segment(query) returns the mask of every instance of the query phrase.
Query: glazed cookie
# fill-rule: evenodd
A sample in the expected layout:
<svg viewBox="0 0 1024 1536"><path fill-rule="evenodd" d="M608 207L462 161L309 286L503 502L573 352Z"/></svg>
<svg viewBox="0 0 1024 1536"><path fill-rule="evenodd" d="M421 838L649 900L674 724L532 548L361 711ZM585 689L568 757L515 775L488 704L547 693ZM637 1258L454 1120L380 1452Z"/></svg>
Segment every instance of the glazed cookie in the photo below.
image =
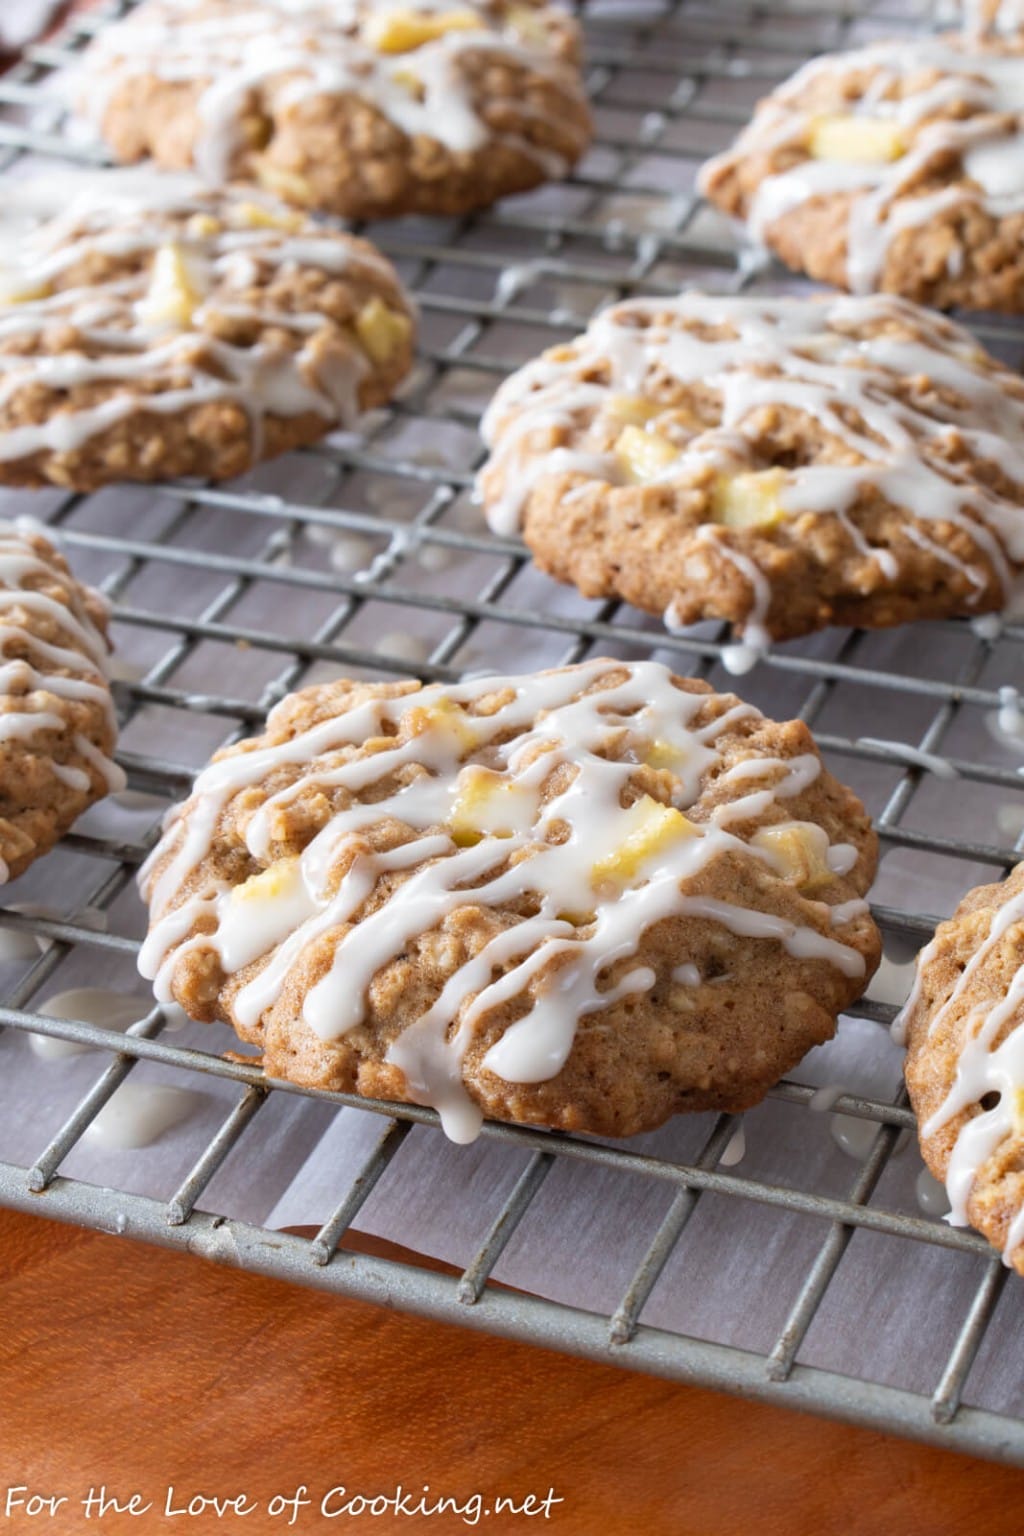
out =
<svg viewBox="0 0 1024 1536"><path fill-rule="evenodd" d="M114 480L151 480L176 476L233 477L262 460L355 423L359 410L385 402L409 367L414 330L410 307L391 265L367 242L323 228L263 193L209 192L192 176L135 170L6 180L0 236L0 484L56 484L86 491ZM38 217L64 203L62 214Z"/></svg>
<svg viewBox="0 0 1024 1536"><path fill-rule="evenodd" d="M973 889L919 957L916 984L900 1020L908 1048L906 1080L919 1125L922 1153L931 1171L946 1182L953 1224L976 1226L1018 1271L1024 1274L1024 863L1006 881Z"/></svg>
<svg viewBox="0 0 1024 1536"><path fill-rule="evenodd" d="M578 28L568 16L539 0L186 0L147 0L122 22L102 30L85 57L81 102L121 162L150 155L167 168L195 168L209 181L252 180L296 204L361 219L410 213L459 214L564 175L586 149L591 128L578 67Z"/></svg>
<svg viewBox="0 0 1024 1536"><path fill-rule="evenodd" d="M864 897L875 867L876 841L861 803L826 771L803 723L776 724L735 698L674 676L659 664L597 660L564 670L450 686L339 681L290 696L270 714L265 735L222 751L201 775L141 874L152 922L139 964L161 999L176 998L195 1018L225 1020L261 1050L267 1075L317 1087L435 1105L454 1140L471 1140L483 1116L620 1136L655 1126L679 1110L748 1108L812 1046L832 1036L837 1013L859 995L878 961L879 940Z"/></svg>
<svg viewBox="0 0 1024 1536"><path fill-rule="evenodd" d="M952 10L954 19L960 22L965 33L974 38L990 36L1015 36L1024 32L1024 0L954 0L953 6L941 9Z"/></svg>
<svg viewBox="0 0 1024 1536"><path fill-rule="evenodd" d="M619 596L676 626L714 617L742 626L746 649L725 656L736 671L749 665L771 640L797 636L832 623L881 627L920 617L981 613L1002 607L1024 560L1024 383L982 351L966 331L905 301L883 296L824 300L711 297L689 293L677 300L632 300L601 313L583 336L528 365L503 384L486 414L483 431L492 451L478 484L493 529L506 535L520 528L540 567L591 597Z"/></svg>
<svg viewBox="0 0 1024 1536"><path fill-rule="evenodd" d="M32 524L0 522L0 863L0 881L12 880L55 844L86 808L109 792L124 789L124 774L111 760L116 738L116 721L105 670L107 610L103 597L75 580L63 558Z"/></svg>
<svg viewBox="0 0 1024 1536"><path fill-rule="evenodd" d="M882 43L856 51L814 59L764 101L734 147L703 167L700 190L724 211L744 220L752 237L770 247L788 266L855 292L890 291L933 305L1020 311L1024 300L1024 36L976 40L955 35Z"/></svg>

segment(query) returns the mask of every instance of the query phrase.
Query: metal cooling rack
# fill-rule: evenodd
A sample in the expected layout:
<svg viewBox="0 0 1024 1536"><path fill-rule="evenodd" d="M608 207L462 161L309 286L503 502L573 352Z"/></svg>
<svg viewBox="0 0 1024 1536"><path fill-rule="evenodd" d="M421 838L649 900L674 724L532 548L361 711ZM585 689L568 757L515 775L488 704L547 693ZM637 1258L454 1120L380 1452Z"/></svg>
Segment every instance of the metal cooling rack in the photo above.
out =
<svg viewBox="0 0 1024 1536"><path fill-rule="evenodd" d="M136 939L95 915L117 913L165 803L180 797L211 748L251 729L284 691L332 670L451 679L472 666L481 636L518 657L543 640L545 661L572 662L601 651L644 656L655 646L681 670L716 677L724 633L712 625L675 638L622 604L590 605L530 574L521 546L488 535L467 513L479 405L512 364L580 328L599 303L633 293L669 293L693 281L731 290L783 279L738 258L734 241L691 191L697 164L731 138L757 96L811 52L927 22L900 5L689 3L584 4L598 136L594 149L570 183L459 222L406 221L372 231L417 293L425 323L418 373L392 410L376 413L359 442L337 438L234 487L162 487L151 519L117 519L117 498L46 494L21 499L58 529L77 567L112 597L120 652L145 657L145 674L117 685L124 724L122 759L134 791L156 795L149 831L129 841L83 827L44 863L74 865L80 917L39 918L5 907L0 925L52 941L4 995L0 1024L98 1048L109 1061L69 1118L0 1167L0 1200L13 1206L238 1263L246 1268L647 1371L831 1415L1024 1465L1024 1421L970 1403L970 1376L1007 1275L980 1237L872 1200L900 1137L914 1125L904 1098L840 1097L835 1109L878 1128L843 1196L769 1182L722 1164L735 1122L717 1116L698 1156L686 1163L525 1128L488 1124L483 1135L526 1154L525 1168L460 1277L344 1250L343 1239L413 1123L437 1127L433 1111L310 1093L327 1104L367 1106L390 1121L359 1182L312 1238L268 1231L217 1209L207 1190L243 1136L255 1148L271 1101L304 1090L266 1082L254 1066L173 1042L158 1009L124 1035L86 1023L44 1019L31 1005L74 959L93 978L135 953ZM874 700L894 693L920 728L914 744L932 754L952 752L965 792L1022 793L1015 767L981 760L957 727L999 704L990 668L995 645L960 625L921 625L915 663L892 671L865 635L846 632L776 651L740 689L810 722L839 774L872 773L882 846L944 861L960 889L1013 863L1013 839L962 835L927 811L931 773L829 727L834 702L855 690ZM972 1256L956 1338L935 1361L931 1391L878 1383L805 1363L802 1347L855 1233ZM816 1222L817 1243L772 1348L753 1351L647 1324L644 1306L705 1195L803 1214ZM658 1180L671 1197L616 1308L599 1315L495 1286L489 1278L551 1168L562 1158ZM167 1201L91 1184L61 1171L92 1119L139 1062L158 1062L189 1083L214 1077L234 1096L218 1129ZM55 75L123 4L89 10L0 81L0 157L7 166L29 153L92 160L96 151L62 137L61 110L44 96ZM886 937L908 954L928 937L935 919L892 904L875 908ZM212 653L236 659L239 688L198 694L192 682ZM1024 331L985 316L977 329L1006 359L1020 360ZM363 569L334 568L326 538L365 539ZM772 1095L803 1115L812 1088L786 1081ZM1009 626L997 642L1019 674L1024 629ZM237 547L224 554L205 535L212 518L236 531ZM183 580L199 594L183 611L162 597ZM418 432L457 446L443 452L406 451ZM884 1025L894 1010L866 1000L855 1012ZM383 623L403 627L373 646L366 637ZM407 636L427 637L422 657Z"/></svg>

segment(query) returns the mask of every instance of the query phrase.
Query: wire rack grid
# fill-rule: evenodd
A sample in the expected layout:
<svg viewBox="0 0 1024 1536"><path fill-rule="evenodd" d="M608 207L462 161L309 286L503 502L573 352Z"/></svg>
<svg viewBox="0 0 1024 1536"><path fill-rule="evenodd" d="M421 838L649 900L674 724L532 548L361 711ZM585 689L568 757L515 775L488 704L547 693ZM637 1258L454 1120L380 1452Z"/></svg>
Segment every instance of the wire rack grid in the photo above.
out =
<svg viewBox="0 0 1024 1536"><path fill-rule="evenodd" d="M68 900L39 914L21 895L0 910L0 928L38 943L6 985L0 1015L7 1040L25 1046L25 1032L104 1054L71 1111L2 1146L0 1201L463 1324L1024 1464L1024 1423L1009 1404L998 1410L972 1399L972 1375L999 1307L1007 1273L980 1238L877 1196L914 1120L902 1092L840 1094L833 1109L869 1130L840 1186L771 1178L724 1155L737 1139L732 1116L701 1117L697 1149L686 1158L490 1123L484 1139L520 1156L519 1171L457 1275L355 1252L344 1245L373 1191L385 1183L413 1125L441 1138L433 1112L268 1084L256 1065L174 1039L167 1010L154 1009L128 1030L41 1015L38 1003L57 980L97 981L133 963L140 927L132 880L167 803L180 797L212 748L249 731L289 688L340 672L453 679L500 652L524 665L577 661L591 654L662 655L680 670L722 681L720 626L672 636L624 605L587 603L533 573L521 545L485 533L470 503L479 409L510 366L575 331L608 299L698 283L730 291L792 281L747 259L692 190L700 160L730 139L755 99L811 52L928 22L896 2L865 8L819 0L782 5L591 0L580 8L588 31L588 79L599 129L593 151L569 182L461 222L408 221L371 230L414 290L424 318L420 364L398 403L374 415L360 439L337 437L231 486L10 498L54 526L76 566L112 598L119 654L139 664L117 684L130 827L90 816L45 864ZM941 873L944 910L977 878L1005 873L1024 828L1017 762L977 747L1002 684L1019 674L1024 628L980 635L964 624L927 624L893 658L879 638L847 631L778 649L742 686L758 704L809 721L834 767L869 799L887 857ZM594 1167L657 1186L665 1197L614 1304L598 1312L502 1287L492 1277L555 1167ZM767 1341L758 1349L650 1322L644 1311L709 1201L803 1219L813 1236ZM274 1104L290 1096L376 1111L382 1131L366 1164L313 1236L272 1230L217 1206L217 1175L237 1156L256 1157ZM815 1364L806 1347L855 1240L875 1236L883 1285L890 1253L941 1255L958 1269L955 1320L903 1380ZM219 1122L164 1198L73 1176L67 1165L113 1094L145 1062L185 1082L219 1082ZM0 81L0 152L7 167L31 155L96 161L96 147L66 136L53 80L124 3L84 11ZM905 961L930 934L936 917L882 881L875 910L890 952ZM911 762L890 742L860 736L839 704L902 722L922 760ZM814 1085L793 1079L771 1095L801 1130L814 1106ZM1007 360L1020 361L1024 330L980 316L977 331ZM942 755L956 771L965 816L953 822L936 808ZM884 1026L894 1008L869 996L853 1014ZM737 1259L756 1268L739 1228Z"/></svg>

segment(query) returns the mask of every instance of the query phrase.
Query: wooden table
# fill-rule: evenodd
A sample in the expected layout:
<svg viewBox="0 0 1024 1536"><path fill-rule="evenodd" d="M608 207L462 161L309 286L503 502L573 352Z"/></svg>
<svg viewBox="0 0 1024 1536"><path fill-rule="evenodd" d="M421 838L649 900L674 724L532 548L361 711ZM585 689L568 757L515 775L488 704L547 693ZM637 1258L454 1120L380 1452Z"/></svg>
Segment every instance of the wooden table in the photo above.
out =
<svg viewBox="0 0 1024 1536"><path fill-rule="evenodd" d="M210 1532L339 1531L453 1533L475 1528L505 1534L552 1529L569 1536L825 1536L901 1536L1001 1536L1017 1527L1024 1474L854 1429L487 1337L208 1264L200 1259L0 1210L0 1532ZM318 1500L338 1484L364 1495L393 1495L397 1483L416 1499L424 1486L459 1499L556 1495L549 1517L500 1515L471 1525L460 1515L323 1517ZM165 1516L166 1489L173 1484L172 1508L186 1507L192 1495L246 1496L254 1512ZM135 1493L150 1511L87 1519L80 1500L103 1485L124 1503ZM65 1496L55 1515L3 1514L8 1490L24 1485L14 1497ZM266 1504L304 1484L314 1500L289 1526L290 1508L271 1519Z"/></svg>

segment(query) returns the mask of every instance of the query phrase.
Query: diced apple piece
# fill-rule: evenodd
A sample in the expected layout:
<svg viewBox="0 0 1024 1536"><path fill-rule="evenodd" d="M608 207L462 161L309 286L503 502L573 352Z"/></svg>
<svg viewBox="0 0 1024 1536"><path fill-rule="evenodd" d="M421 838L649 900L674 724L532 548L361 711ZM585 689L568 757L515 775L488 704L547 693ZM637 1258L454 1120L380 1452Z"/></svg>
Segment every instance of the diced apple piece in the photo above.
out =
<svg viewBox="0 0 1024 1536"><path fill-rule="evenodd" d="M476 745L477 735L465 713L451 699L441 698L429 704L413 706L404 717L409 734L414 737L433 737L438 744L458 758L465 755Z"/></svg>
<svg viewBox="0 0 1024 1536"><path fill-rule="evenodd" d="M186 225L186 233L193 239L208 239L219 233L223 227L221 221L212 215L204 213L196 213L189 218Z"/></svg>
<svg viewBox="0 0 1024 1536"><path fill-rule="evenodd" d="M508 24L519 37L529 44L542 46L548 43L548 31L538 12L531 7L523 5L512 5L506 13Z"/></svg>
<svg viewBox="0 0 1024 1536"><path fill-rule="evenodd" d="M391 80L400 86L415 100L423 100L425 96L425 86L421 75L417 74L415 70L407 65L392 70L390 76Z"/></svg>
<svg viewBox="0 0 1024 1536"><path fill-rule="evenodd" d="M382 366L389 362L407 342L411 331L411 322L408 316L390 308L378 297L374 297L363 306L355 320L355 330L360 343L373 362Z"/></svg>
<svg viewBox="0 0 1024 1536"><path fill-rule="evenodd" d="M184 249L177 242L160 246L156 251L146 294L137 307L139 317L146 325L182 329L188 327L203 295L195 280Z"/></svg>
<svg viewBox="0 0 1024 1536"><path fill-rule="evenodd" d="M304 221L302 215L292 211L280 208L269 208L257 202L247 201L237 205L235 210L240 223L250 228L266 228L289 232L294 232L302 228Z"/></svg>
<svg viewBox="0 0 1024 1536"><path fill-rule="evenodd" d="M397 54L413 51L453 32L482 30L484 25L479 15L471 10L456 10L435 13L420 13L410 10L397 10L370 13L362 28L362 40L378 53Z"/></svg>
<svg viewBox="0 0 1024 1536"><path fill-rule="evenodd" d="M906 153L907 145L898 124L888 119L846 115L818 117L812 124L809 142L810 153L816 159L871 164L893 162Z"/></svg>
<svg viewBox="0 0 1024 1536"><path fill-rule="evenodd" d="M624 884L636 878L645 863L680 839L697 835L697 827L674 807L664 805L649 796L643 796L623 813L621 820L624 835L618 847L593 865L591 878L596 886L610 880Z"/></svg>
<svg viewBox="0 0 1024 1536"><path fill-rule="evenodd" d="M264 156L254 162L255 175L260 185L289 202L307 205L314 201L313 190L309 182L295 172L269 162Z"/></svg>
<svg viewBox="0 0 1024 1536"><path fill-rule="evenodd" d="M767 529L775 526L787 516L781 500L781 492L786 480L785 471L776 468L768 470L719 478L713 489L711 510L714 521L725 526L740 529L758 528Z"/></svg>
<svg viewBox="0 0 1024 1536"><path fill-rule="evenodd" d="M454 840L461 846L469 846L486 836L509 837L533 823L536 807L534 800L520 785L500 774L476 764L463 769L457 782L454 802L448 821Z"/></svg>
<svg viewBox="0 0 1024 1536"><path fill-rule="evenodd" d="M631 481L636 484L646 484L658 478L668 466L680 457L679 448L665 437L644 430L635 424L625 428L615 443L615 453Z"/></svg>
<svg viewBox="0 0 1024 1536"><path fill-rule="evenodd" d="M299 860L295 857L288 857L278 861L259 873L249 877L244 883L234 889L232 899L237 902L257 901L262 902L278 900L293 894L300 876Z"/></svg>
<svg viewBox="0 0 1024 1536"><path fill-rule="evenodd" d="M644 762L652 768L673 771L678 767L684 755L679 748L671 742L659 738L650 743L643 755Z"/></svg>
<svg viewBox="0 0 1024 1536"><path fill-rule="evenodd" d="M609 413L617 420L625 424L643 426L659 413L660 407L643 397L624 394L612 396L608 403Z"/></svg>
<svg viewBox="0 0 1024 1536"><path fill-rule="evenodd" d="M803 891L811 890L828 882L834 877L827 861L829 839L823 828L813 823L792 821L764 828L755 834L750 843L763 852L772 866L783 878Z"/></svg>
<svg viewBox="0 0 1024 1536"><path fill-rule="evenodd" d="M26 272L0 271L0 305L14 305L32 302L46 297L50 291L49 284L33 278Z"/></svg>

